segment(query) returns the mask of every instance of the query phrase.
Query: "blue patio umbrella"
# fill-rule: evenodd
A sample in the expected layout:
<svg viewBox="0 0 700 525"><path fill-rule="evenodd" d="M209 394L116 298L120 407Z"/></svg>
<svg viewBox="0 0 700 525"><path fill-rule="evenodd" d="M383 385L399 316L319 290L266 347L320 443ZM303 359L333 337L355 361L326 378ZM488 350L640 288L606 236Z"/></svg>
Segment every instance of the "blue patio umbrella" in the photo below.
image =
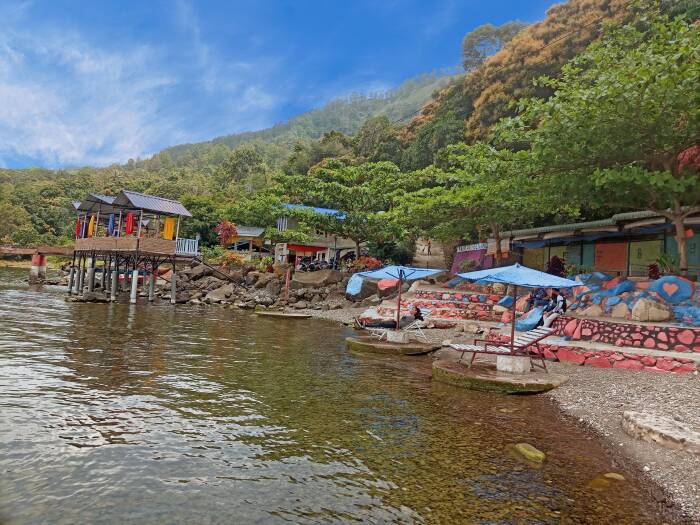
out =
<svg viewBox="0 0 700 525"><path fill-rule="evenodd" d="M581 283L571 280L529 268L516 263L514 265L503 267L458 274L460 277L480 283L497 283L513 285L513 309L511 333L511 345L513 345L515 329L515 308L517 297L517 287L520 286L528 288L571 288L582 285Z"/></svg>
<svg viewBox="0 0 700 525"><path fill-rule="evenodd" d="M392 265L381 268L377 270L364 272L359 272L355 274L365 278L380 280L385 279L398 279L398 285L397 310L396 323L396 329L399 330L400 316L400 312L401 292L403 281L413 281L422 279L447 271L440 269L431 269Z"/></svg>

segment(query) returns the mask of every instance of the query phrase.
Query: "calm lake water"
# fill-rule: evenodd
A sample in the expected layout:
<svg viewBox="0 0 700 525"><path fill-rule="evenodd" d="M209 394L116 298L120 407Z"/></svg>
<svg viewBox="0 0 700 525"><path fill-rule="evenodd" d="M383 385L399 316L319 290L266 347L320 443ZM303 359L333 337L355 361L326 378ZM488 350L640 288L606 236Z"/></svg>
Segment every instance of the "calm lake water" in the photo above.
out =
<svg viewBox="0 0 700 525"><path fill-rule="evenodd" d="M628 479L600 492L587 487L597 475L615 470L597 442L561 418L550 402L541 397L510 397L472 392L430 383L430 358L350 355L343 346L349 330L318 320L280 322L233 310L142 304L90 305L64 302L64 293L57 287L29 288L20 282L28 270L0 270L0 524L149 523L475 523L484 524L541 523L649 524L662 521L637 483ZM548 453L540 468L522 462L508 452L506 445L525 441Z"/></svg>

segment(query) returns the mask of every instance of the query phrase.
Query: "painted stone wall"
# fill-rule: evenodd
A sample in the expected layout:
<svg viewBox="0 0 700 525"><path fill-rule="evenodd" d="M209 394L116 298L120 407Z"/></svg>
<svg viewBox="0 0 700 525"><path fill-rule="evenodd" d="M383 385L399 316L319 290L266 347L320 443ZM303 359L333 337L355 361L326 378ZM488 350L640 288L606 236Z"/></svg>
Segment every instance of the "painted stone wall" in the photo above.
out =
<svg viewBox="0 0 700 525"><path fill-rule="evenodd" d="M408 308L408 304L416 304L419 308L433 311L432 316L447 319L454 319L499 321L505 308L501 307L493 309L503 297L502 295L466 291L446 292L427 290L417 290L414 297L402 302L402 308Z"/></svg>
<svg viewBox="0 0 700 525"><path fill-rule="evenodd" d="M645 324L618 323L592 319L582 319L563 316L555 320L553 327L557 335L569 338L573 341L590 341L604 343L619 346L624 346L680 352L700 352L700 328L661 326Z"/></svg>
<svg viewBox="0 0 700 525"><path fill-rule="evenodd" d="M542 355L546 360L567 363L582 366L590 366L600 368L609 368L651 372L693 373L700 372L700 364L691 359L666 356L659 357L633 354L633 353L609 351L600 351L592 352L576 346L547 345L541 342L531 347L531 355ZM509 342L510 338L499 334L495 334L488 337L489 339L503 343Z"/></svg>
<svg viewBox="0 0 700 525"><path fill-rule="evenodd" d="M623 319L641 322L676 322L690 326L700 326L700 293L696 283L678 276L664 276L656 280L633 280L617 277L601 272L580 275L575 278L581 282L581 286L574 289L569 301L569 311L581 317L609 317L613 319Z"/></svg>

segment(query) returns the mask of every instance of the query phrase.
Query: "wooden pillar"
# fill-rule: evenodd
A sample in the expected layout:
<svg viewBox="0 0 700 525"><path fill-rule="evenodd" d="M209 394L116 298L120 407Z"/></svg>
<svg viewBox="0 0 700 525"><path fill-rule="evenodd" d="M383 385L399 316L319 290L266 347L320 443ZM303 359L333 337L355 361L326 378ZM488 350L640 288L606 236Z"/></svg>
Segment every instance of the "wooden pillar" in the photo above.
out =
<svg viewBox="0 0 700 525"><path fill-rule="evenodd" d="M80 260L79 267L78 290L77 294L82 295L84 287L85 275L86 270L85 267L86 263L86 259L84 255L82 255Z"/></svg>
<svg viewBox="0 0 700 525"><path fill-rule="evenodd" d="M175 260L173 257L172 261L171 284L171 304L176 304L176 295L177 291L176 278L176 267Z"/></svg>
<svg viewBox="0 0 700 525"><path fill-rule="evenodd" d="M102 271L100 283L100 287L103 292L106 288L108 268L107 259L103 257L102 262Z"/></svg>
<svg viewBox="0 0 700 525"><path fill-rule="evenodd" d="M131 282L130 303L135 304L137 300L138 284L138 278L139 272L136 264L134 264L134 268L132 271Z"/></svg>
<svg viewBox="0 0 700 525"><path fill-rule="evenodd" d="M75 276L75 267L76 253L74 250L73 253L72 260L69 272L68 285L68 291L69 295L71 295L73 291L74 282Z"/></svg>
<svg viewBox="0 0 700 525"><path fill-rule="evenodd" d="M88 292L94 292L95 276L95 267L96 269L95 260L95 255L93 251L89 259L89 265L87 273L88 280L87 284Z"/></svg>
<svg viewBox="0 0 700 525"><path fill-rule="evenodd" d="M157 269L156 263L154 259L151 264L150 280L149 282L148 301L153 303L155 296L155 289Z"/></svg>
<svg viewBox="0 0 700 525"><path fill-rule="evenodd" d="M113 302L117 300L117 296L119 280L119 269L118 260L116 255L112 264L113 266L111 280L111 289L110 300Z"/></svg>

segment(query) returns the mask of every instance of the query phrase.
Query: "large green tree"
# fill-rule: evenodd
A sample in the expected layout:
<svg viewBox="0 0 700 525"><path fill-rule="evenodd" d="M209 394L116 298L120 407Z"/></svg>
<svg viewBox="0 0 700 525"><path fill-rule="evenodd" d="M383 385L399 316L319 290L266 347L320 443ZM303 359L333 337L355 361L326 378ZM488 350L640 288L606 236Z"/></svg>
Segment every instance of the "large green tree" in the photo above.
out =
<svg viewBox="0 0 700 525"><path fill-rule="evenodd" d="M502 124L501 137L528 144L541 173L558 174L597 189L597 197L610 208L646 209L666 217L674 226L681 272L687 272L685 221L689 215L700 211L700 179L696 164L682 161L684 152L700 143L700 29L683 18L670 19L665 16L656 14L641 17L623 26L611 27L601 41L591 45L585 52L565 66L560 77L541 79L543 84L555 91L549 99L533 99L521 101L521 115Z"/></svg>

